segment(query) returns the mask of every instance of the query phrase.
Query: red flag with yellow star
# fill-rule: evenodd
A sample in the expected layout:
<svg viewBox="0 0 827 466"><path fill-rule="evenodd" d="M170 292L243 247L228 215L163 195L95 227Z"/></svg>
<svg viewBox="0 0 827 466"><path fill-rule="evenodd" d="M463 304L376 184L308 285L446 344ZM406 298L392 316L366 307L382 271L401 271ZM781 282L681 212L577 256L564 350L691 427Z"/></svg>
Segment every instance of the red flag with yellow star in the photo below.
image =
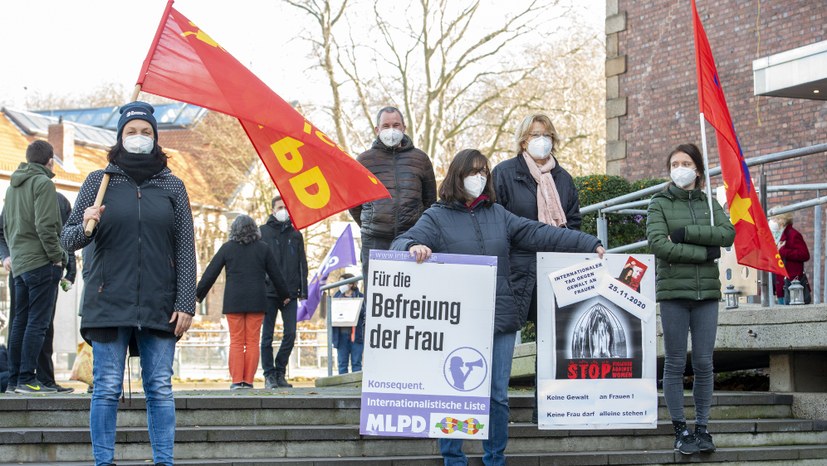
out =
<svg viewBox="0 0 827 466"><path fill-rule="evenodd" d="M200 106L238 118L284 200L294 225L300 229L341 211L374 200L391 196L377 178L281 98L202 30L171 6L173 2L169 1L137 82L143 91Z"/></svg>
<svg viewBox="0 0 827 466"><path fill-rule="evenodd" d="M700 109L707 121L715 128L717 137L720 163L731 219L736 231L734 245L739 264L781 275L788 276L779 254L766 217L758 199L728 108L718 75L711 49L697 11L695 0L692 1L699 103Z"/></svg>

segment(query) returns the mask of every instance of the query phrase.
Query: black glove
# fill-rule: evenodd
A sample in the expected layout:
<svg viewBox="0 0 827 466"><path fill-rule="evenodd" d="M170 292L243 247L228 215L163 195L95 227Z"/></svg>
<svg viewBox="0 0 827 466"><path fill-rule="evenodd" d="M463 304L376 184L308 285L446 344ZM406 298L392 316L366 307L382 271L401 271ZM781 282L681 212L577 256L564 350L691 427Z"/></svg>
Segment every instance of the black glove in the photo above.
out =
<svg viewBox="0 0 827 466"><path fill-rule="evenodd" d="M720 258L721 256L721 248L716 246L710 246L706 247L707 251L706 250L707 259L708 261Z"/></svg>
<svg viewBox="0 0 827 466"><path fill-rule="evenodd" d="M684 227L673 230L670 234L670 237L672 242L676 244L684 242L686 235L686 231L685 227Z"/></svg>

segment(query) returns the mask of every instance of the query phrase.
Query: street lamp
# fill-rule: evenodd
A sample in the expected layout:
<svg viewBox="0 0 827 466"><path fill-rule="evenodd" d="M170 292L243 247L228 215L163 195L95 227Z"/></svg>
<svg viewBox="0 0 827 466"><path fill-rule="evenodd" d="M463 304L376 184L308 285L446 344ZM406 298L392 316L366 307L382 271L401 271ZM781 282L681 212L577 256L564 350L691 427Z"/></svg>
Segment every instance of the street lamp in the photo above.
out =
<svg viewBox="0 0 827 466"><path fill-rule="evenodd" d="M724 292L726 305L726 309L736 309L739 307L738 300L738 296L739 292L735 289L734 285L729 284Z"/></svg>

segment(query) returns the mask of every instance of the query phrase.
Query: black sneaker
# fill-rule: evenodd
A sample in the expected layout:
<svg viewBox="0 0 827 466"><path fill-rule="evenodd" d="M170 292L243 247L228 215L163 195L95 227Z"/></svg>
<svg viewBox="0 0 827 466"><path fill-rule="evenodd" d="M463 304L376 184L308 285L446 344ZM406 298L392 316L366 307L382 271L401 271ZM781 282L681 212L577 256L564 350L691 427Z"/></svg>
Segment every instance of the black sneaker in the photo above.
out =
<svg viewBox="0 0 827 466"><path fill-rule="evenodd" d="M15 393L26 394L55 393L57 389L45 386L37 382L27 383L17 385L15 389Z"/></svg>
<svg viewBox="0 0 827 466"><path fill-rule="evenodd" d="M278 388L278 385L275 374L270 374L272 375L265 376L265 389L273 389Z"/></svg>
<svg viewBox="0 0 827 466"><path fill-rule="evenodd" d="M246 388L244 383L240 383L232 383L230 386L230 390L237 390Z"/></svg>
<svg viewBox="0 0 827 466"><path fill-rule="evenodd" d="M92 385L89 385L86 391L87 394L92 394L94 389Z"/></svg>
<svg viewBox="0 0 827 466"><path fill-rule="evenodd" d="M698 441L694 434L691 433L687 430L675 435L676 436L674 447L675 451L679 451L681 454L690 455L701 452Z"/></svg>
<svg viewBox="0 0 827 466"><path fill-rule="evenodd" d="M72 393L76 389L69 387L65 387L56 383L51 385L45 385L44 383L44 386L55 389L57 393L64 394Z"/></svg>
<svg viewBox="0 0 827 466"><path fill-rule="evenodd" d="M243 388L248 389L253 389L255 385L244 382L240 383L242 384Z"/></svg>
<svg viewBox="0 0 827 466"><path fill-rule="evenodd" d="M696 428L694 435L696 437L699 449L702 452L713 452L717 449L713 442L711 434L706 430L700 430Z"/></svg>

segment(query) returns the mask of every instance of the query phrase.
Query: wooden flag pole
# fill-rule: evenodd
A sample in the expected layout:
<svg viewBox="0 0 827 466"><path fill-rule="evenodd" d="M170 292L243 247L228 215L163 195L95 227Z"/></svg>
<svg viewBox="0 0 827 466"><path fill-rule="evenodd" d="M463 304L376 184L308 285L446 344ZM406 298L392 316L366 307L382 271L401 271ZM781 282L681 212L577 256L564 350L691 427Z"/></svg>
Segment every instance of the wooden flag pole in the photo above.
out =
<svg viewBox="0 0 827 466"><path fill-rule="evenodd" d="M111 176L107 173L104 173L94 202L94 207L101 207L108 185ZM97 225L97 221L93 219L89 219L84 227L84 232L87 237L90 237ZM136 101L141 89L141 85L137 84L134 89L131 97L130 102Z"/></svg>

